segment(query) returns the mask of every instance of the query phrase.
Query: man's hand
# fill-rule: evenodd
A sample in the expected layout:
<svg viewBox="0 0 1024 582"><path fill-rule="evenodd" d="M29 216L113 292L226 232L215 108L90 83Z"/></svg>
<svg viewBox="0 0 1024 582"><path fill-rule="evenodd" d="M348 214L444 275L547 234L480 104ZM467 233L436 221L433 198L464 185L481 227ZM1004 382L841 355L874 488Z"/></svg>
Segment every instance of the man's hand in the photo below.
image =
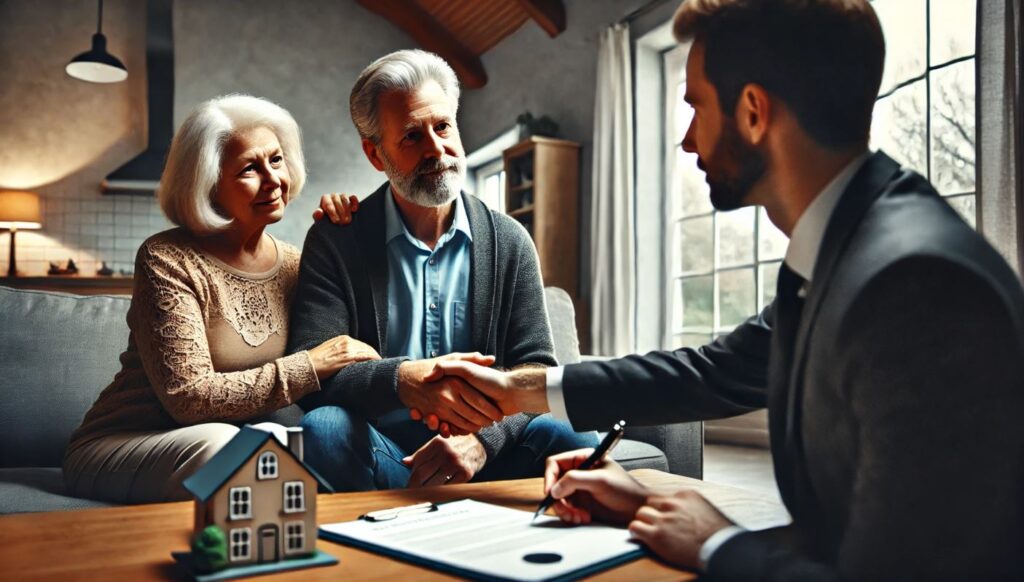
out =
<svg viewBox="0 0 1024 582"><path fill-rule="evenodd" d="M633 519L638 509L643 506L650 494L646 487L638 482L614 461L606 460L599 468L590 470L576 470L592 453L594 449L581 449L551 456L547 459L544 477L544 491L551 494L557 502L552 506L557 516L564 521L579 524L589 523L594 519L623 527Z"/></svg>
<svg viewBox="0 0 1024 582"><path fill-rule="evenodd" d="M319 207L315 209L312 216L314 221L318 221L326 215L334 224L348 224L351 222L352 214L358 211L359 205L359 199L354 195L348 195L337 193L331 193L322 195Z"/></svg>
<svg viewBox="0 0 1024 582"><path fill-rule="evenodd" d="M407 487L412 488L427 486L466 483L486 464L486 453L479 439L473 435L445 438L438 436L433 438L411 455L402 460L412 469Z"/></svg>
<svg viewBox="0 0 1024 582"><path fill-rule="evenodd" d="M671 496L653 496L637 511L635 519L629 524L629 530L634 537L649 547L656 555L677 566L694 569L699 567L698 557L701 548L707 539L716 532L734 524L697 492L690 490L682 490Z"/></svg>
<svg viewBox="0 0 1024 582"><path fill-rule="evenodd" d="M502 419L504 415L491 401L458 377L439 377L432 373L439 359L402 362L398 371L398 397L406 407L434 414L448 423L461 434L475 433L482 428ZM471 354L448 354L445 358L471 361L487 366L494 363L494 356L484 356L478 353Z"/></svg>
<svg viewBox="0 0 1024 582"><path fill-rule="evenodd" d="M463 360L441 359L425 379L429 381L435 381L445 377L458 377L497 404L505 416L523 412L545 413L549 411L546 395L546 369L537 367L526 367L507 372L491 369L478 362ZM414 420L423 420L431 430L437 430L444 436L461 434L456 426L447 427L446 418L431 411L411 407L410 414Z"/></svg>

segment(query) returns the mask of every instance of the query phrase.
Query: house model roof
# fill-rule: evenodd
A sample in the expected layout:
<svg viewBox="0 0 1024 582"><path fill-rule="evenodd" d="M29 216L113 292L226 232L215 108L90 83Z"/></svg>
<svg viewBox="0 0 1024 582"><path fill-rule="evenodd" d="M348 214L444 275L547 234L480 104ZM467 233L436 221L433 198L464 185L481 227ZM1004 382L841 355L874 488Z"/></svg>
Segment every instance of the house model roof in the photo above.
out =
<svg viewBox="0 0 1024 582"><path fill-rule="evenodd" d="M183 482L183 486L199 500L205 502L229 479L270 439L275 438L272 433L247 426L242 427L238 434L195 473ZM296 457L289 447L281 444L280 448L288 454L312 476L316 479L320 487L328 492L334 491L317 472Z"/></svg>

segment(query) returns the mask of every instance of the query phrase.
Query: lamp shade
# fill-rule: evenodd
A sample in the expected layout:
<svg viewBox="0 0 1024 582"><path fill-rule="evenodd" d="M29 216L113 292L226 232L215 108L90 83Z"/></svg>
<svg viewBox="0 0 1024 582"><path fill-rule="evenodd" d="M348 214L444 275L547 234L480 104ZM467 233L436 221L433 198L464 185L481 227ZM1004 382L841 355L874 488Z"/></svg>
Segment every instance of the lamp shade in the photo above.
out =
<svg viewBox="0 0 1024 582"><path fill-rule="evenodd" d="M82 53L73 58L66 67L67 74L81 80L98 83L109 83L120 82L127 78L128 72L121 61L106 51L106 37L101 33L95 33L92 38L92 49Z"/></svg>
<svg viewBox="0 0 1024 582"><path fill-rule="evenodd" d="M9 229L41 229L41 211L39 195L33 192L5 190L0 190L0 228Z"/></svg>

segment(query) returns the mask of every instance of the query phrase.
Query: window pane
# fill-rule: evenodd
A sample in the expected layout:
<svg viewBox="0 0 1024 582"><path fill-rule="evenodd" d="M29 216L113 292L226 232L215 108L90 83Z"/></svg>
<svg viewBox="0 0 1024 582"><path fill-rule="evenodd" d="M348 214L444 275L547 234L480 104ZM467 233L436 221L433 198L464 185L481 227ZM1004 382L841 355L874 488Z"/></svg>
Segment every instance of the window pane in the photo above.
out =
<svg viewBox="0 0 1024 582"><path fill-rule="evenodd" d="M972 59L934 71L931 75L932 170L931 181L941 194L957 194L975 191L975 61Z"/></svg>
<svg viewBox="0 0 1024 582"><path fill-rule="evenodd" d="M741 323L756 311L755 297L756 291L753 267L735 270L718 272L719 294L719 328L731 328Z"/></svg>
<svg viewBox="0 0 1024 582"><path fill-rule="evenodd" d="M710 213L714 210L710 202L709 190L703 174L697 167L697 155L684 152L681 147L675 147L676 156L675 160L676 168L673 187L671 191L673 195L678 197L678 206L683 216L691 216Z"/></svg>
<svg viewBox="0 0 1024 582"><path fill-rule="evenodd" d="M882 149L897 161L917 171L923 175L927 175L926 160L927 151L925 141L926 131L925 100L926 84L923 80L904 88L876 103L871 128L871 149Z"/></svg>
<svg viewBox="0 0 1024 582"><path fill-rule="evenodd" d="M673 348L689 347L694 348L710 343L711 339L711 334L681 334L674 336Z"/></svg>
<svg viewBox="0 0 1024 582"><path fill-rule="evenodd" d="M754 229L755 207L747 207L734 211L716 213L716 217L718 232L718 245L719 267L725 267L754 263Z"/></svg>
<svg viewBox="0 0 1024 582"><path fill-rule="evenodd" d="M683 279L681 287L682 295L682 328L711 328L713 324L713 282L711 276L703 276Z"/></svg>
<svg viewBox="0 0 1024 582"><path fill-rule="evenodd" d="M784 257L789 242L787 237L772 223L763 207L759 209L758 224L759 245L758 254L758 261L777 259Z"/></svg>
<svg viewBox="0 0 1024 582"><path fill-rule="evenodd" d="M976 198L974 194L966 194L968 195L952 196L945 199L972 227L976 227Z"/></svg>
<svg viewBox="0 0 1024 582"><path fill-rule="evenodd" d="M682 285L683 281L680 279L676 279L672 282L671 309L671 325L670 332L677 332L683 329L683 291Z"/></svg>
<svg viewBox="0 0 1024 582"><path fill-rule="evenodd" d="M761 297L759 303L759 310L762 309L773 301L776 295L778 274L781 262L774 262L760 265L760 281Z"/></svg>
<svg viewBox="0 0 1024 582"><path fill-rule="evenodd" d="M713 222L711 216L683 220L678 223L678 237L676 238L681 258L680 268L682 273L691 273L710 272L713 267Z"/></svg>
<svg viewBox="0 0 1024 582"><path fill-rule="evenodd" d="M931 0L930 4L931 32L931 64L934 66L958 57L975 54L976 0Z"/></svg>
<svg viewBox="0 0 1024 582"><path fill-rule="evenodd" d="M875 0L872 4L881 22L886 44L886 53L883 78L880 93L886 93L899 83L913 77L923 74L926 66L926 0Z"/></svg>

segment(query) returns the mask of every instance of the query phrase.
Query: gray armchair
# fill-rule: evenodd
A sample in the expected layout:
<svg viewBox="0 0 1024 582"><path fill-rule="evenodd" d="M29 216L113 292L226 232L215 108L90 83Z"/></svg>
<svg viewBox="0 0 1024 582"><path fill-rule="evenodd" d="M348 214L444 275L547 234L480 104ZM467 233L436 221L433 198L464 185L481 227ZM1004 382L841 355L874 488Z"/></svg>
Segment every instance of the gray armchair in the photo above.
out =
<svg viewBox="0 0 1024 582"><path fill-rule="evenodd" d="M703 422L694 422L644 427L627 427L626 438L614 451L612 457L628 469L651 468L695 478L702 478L703 462ZM554 287L546 287L545 294L558 362L563 365L578 363L581 358L575 323L575 311L571 299L564 290Z"/></svg>

